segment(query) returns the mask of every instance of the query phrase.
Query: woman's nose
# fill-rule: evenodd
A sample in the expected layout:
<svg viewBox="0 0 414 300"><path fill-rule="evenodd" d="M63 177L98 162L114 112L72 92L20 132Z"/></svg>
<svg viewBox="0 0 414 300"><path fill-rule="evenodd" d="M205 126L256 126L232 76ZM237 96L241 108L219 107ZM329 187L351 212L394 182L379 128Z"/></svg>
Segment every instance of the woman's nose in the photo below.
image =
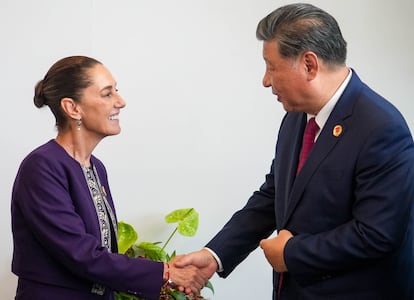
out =
<svg viewBox="0 0 414 300"><path fill-rule="evenodd" d="M116 105L121 108L122 108L126 106L126 102L124 101L123 96L122 98L119 94L118 96L118 100L117 98Z"/></svg>

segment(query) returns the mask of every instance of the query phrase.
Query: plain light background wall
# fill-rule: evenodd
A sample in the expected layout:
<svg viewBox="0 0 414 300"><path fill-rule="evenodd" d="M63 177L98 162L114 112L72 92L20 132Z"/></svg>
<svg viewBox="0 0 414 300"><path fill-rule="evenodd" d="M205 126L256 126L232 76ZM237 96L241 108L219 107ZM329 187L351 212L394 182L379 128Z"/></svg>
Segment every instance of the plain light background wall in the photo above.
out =
<svg viewBox="0 0 414 300"><path fill-rule="evenodd" d="M32 1L0 0L1 71L0 78L2 99L0 174L0 289L3 299L13 299L17 278L11 273L12 239L10 224L10 197L12 184L20 162L29 151L55 136L54 120L48 108L36 109L32 101L35 83L42 78L52 63L65 56L81 54L99 58L112 72L127 106L120 114L122 131L119 136L106 138L94 152L106 165L119 219L134 224L141 241L164 241L174 227L164 223L163 216L175 208L194 207L200 212L199 232L192 238L176 236L169 248L184 253L200 249L224 224L234 211L242 207L253 191L259 187L270 167L278 128L284 111L270 91L261 86L264 65L261 54L262 44L254 38L257 22L277 7L291 2L263 0L184 0L168 1L110 0ZM352 0L346 1L316 0L310 2L326 10L335 16L348 43L348 65L354 68L363 80L397 106L406 118L410 128L414 129L414 113L412 101L414 37L413 0L384 1L370 0ZM259 248L251 254L227 279L211 278L216 291L212 299L271 299L271 269Z"/></svg>

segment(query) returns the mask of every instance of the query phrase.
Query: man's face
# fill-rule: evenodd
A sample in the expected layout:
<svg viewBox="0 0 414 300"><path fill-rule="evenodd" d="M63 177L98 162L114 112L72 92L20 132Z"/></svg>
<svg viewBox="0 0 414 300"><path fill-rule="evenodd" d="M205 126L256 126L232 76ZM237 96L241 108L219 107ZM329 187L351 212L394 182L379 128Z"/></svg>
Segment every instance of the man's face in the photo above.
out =
<svg viewBox="0 0 414 300"><path fill-rule="evenodd" d="M308 83L306 71L306 66L302 56L295 58L284 58L279 53L277 42L273 40L274 41L263 41L263 55L266 65L266 70L263 79L263 86L272 88L272 93L277 96L277 100L282 103L283 106L286 111L306 111L305 107L309 104L306 103L306 90Z"/></svg>

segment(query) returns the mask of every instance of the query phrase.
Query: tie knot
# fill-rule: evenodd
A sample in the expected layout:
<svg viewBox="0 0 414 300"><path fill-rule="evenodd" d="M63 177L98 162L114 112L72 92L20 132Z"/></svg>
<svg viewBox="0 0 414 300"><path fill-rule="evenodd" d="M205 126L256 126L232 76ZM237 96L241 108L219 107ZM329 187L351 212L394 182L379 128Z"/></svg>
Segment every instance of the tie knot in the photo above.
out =
<svg viewBox="0 0 414 300"><path fill-rule="evenodd" d="M316 122L315 117L311 117L313 118L310 118L306 126L305 133L305 134L309 134L315 137L317 132L319 129L319 127L317 123Z"/></svg>

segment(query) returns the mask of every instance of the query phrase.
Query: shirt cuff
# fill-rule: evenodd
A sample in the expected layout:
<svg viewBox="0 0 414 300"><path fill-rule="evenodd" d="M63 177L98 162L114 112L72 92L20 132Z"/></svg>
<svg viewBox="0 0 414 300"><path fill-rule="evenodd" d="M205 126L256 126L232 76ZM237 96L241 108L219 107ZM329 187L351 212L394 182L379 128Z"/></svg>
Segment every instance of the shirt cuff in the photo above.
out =
<svg viewBox="0 0 414 300"><path fill-rule="evenodd" d="M216 253L212 250L209 248L205 247L203 248L207 250L208 251L209 251L216 261L218 266L217 272L223 272L224 270L222 263L220 259Z"/></svg>

